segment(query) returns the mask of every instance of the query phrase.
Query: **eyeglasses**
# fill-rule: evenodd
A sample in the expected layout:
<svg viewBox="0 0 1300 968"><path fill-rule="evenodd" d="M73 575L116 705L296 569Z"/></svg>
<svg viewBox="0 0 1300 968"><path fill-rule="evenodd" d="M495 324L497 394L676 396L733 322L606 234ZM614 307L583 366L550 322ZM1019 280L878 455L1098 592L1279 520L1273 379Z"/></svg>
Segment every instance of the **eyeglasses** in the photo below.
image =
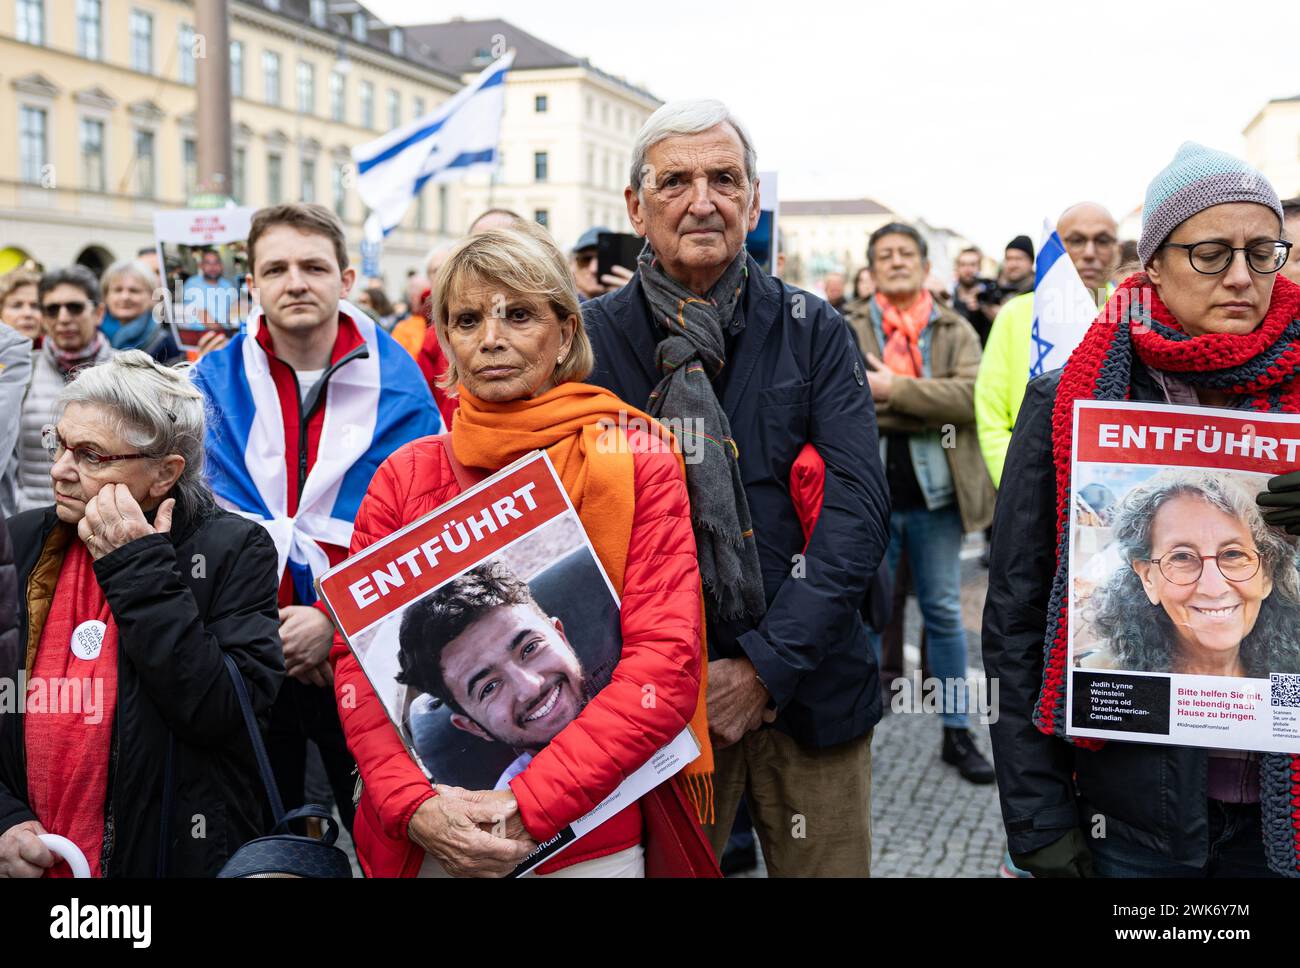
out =
<svg viewBox="0 0 1300 968"><path fill-rule="evenodd" d="M64 453L71 449L75 465L83 472L92 473L110 463L134 459L155 459L149 454L103 455L92 449L81 446L69 448L53 426L47 425L41 431L41 444L54 462L60 460Z"/></svg>
<svg viewBox="0 0 1300 968"><path fill-rule="evenodd" d="M1179 551L1148 560L1157 565L1163 576L1173 584L1182 585L1193 585L1201 578L1205 560L1214 560L1223 578L1233 582L1248 581L1257 574L1260 566L1260 557L1257 552L1245 549L1231 548L1210 556L1199 556L1187 551Z"/></svg>
<svg viewBox="0 0 1300 968"><path fill-rule="evenodd" d="M1070 235L1063 240L1065 247L1072 252L1084 252L1091 243L1099 253L1108 252L1118 243L1116 238L1106 235L1091 237Z"/></svg>
<svg viewBox="0 0 1300 968"><path fill-rule="evenodd" d="M597 258L597 254L594 250L589 252L579 252L574 255L575 262L579 268L585 268Z"/></svg>
<svg viewBox="0 0 1300 968"><path fill-rule="evenodd" d="M1201 274L1214 275L1225 271L1231 264L1237 251L1243 252L1250 268L1259 274L1273 274L1280 270L1288 260L1292 243L1281 240L1274 240L1243 247L1233 247L1221 242L1209 241L1190 244L1166 242L1161 247L1181 248L1187 250L1189 262L1194 270Z"/></svg>
<svg viewBox="0 0 1300 968"><path fill-rule="evenodd" d="M57 318L65 308L70 316L75 317L82 315L87 308L88 303L84 301L70 301L62 303L53 302L42 304L42 311L49 318Z"/></svg>

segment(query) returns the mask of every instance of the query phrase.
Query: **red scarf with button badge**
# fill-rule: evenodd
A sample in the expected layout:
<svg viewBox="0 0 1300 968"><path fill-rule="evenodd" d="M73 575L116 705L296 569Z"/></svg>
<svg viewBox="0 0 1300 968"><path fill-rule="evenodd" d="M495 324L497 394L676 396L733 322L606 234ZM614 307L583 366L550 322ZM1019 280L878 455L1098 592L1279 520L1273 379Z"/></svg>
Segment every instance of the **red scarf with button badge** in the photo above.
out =
<svg viewBox="0 0 1300 968"><path fill-rule="evenodd" d="M66 552L28 680L26 713L23 717L29 806L47 832L66 836L85 853L93 877L100 877L113 724L117 697L117 627L93 570L93 560L83 541L73 538ZM71 877L68 865L60 860L47 874L52 877ZM104 630L96 655L96 629L82 624L91 621L101 622Z"/></svg>

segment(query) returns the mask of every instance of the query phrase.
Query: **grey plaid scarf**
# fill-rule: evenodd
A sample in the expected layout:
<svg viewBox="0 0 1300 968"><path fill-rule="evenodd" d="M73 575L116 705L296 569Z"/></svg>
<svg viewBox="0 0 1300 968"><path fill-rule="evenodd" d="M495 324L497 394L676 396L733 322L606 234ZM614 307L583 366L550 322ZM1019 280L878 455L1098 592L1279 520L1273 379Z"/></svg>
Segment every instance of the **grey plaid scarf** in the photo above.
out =
<svg viewBox="0 0 1300 968"><path fill-rule="evenodd" d="M726 414L710 383L725 364L724 325L734 317L748 274L746 252L742 249L704 299L667 275L648 243L638 258L642 281L654 318L668 334L657 346L656 365L662 378L651 394L646 409L676 433L687 454L686 479L701 576L710 613L726 620L748 619L758 623L766 608L761 569L749 510L738 467L738 452Z"/></svg>

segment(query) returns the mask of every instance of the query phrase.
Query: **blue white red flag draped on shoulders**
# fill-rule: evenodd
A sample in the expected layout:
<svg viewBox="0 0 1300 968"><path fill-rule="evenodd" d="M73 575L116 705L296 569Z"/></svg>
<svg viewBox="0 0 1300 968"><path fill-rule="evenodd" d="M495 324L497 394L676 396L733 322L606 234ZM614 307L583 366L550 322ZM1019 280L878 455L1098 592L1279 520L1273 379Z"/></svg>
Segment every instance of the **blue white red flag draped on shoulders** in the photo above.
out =
<svg viewBox="0 0 1300 968"><path fill-rule="evenodd" d="M284 417L267 354L255 337L263 316L258 306L248 321L247 333L238 335L226 349L204 356L194 370L194 382L205 393L212 411L206 433L206 475L219 505L262 523L276 544L281 575L289 568L300 603L315 602L314 579L330 566L322 543L348 548L357 511L378 466L394 451L409 441L442 431L441 419L424 378L409 354L360 310L345 301L340 303L340 314L349 318L363 339L366 351L341 364L329 376L319 451L303 485L296 514L289 516Z"/></svg>

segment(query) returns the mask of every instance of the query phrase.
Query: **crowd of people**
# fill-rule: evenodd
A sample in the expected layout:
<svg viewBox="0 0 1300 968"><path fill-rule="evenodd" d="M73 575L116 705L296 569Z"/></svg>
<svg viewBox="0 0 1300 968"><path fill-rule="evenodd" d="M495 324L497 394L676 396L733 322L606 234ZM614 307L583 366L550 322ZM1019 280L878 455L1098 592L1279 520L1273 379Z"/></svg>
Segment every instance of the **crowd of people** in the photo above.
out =
<svg viewBox="0 0 1300 968"><path fill-rule="evenodd" d="M246 245L247 279L233 283L218 253L203 252L185 290L255 293L254 310L241 331L182 348L156 310L157 270L142 257L115 264L99 279L79 265L0 277L0 513L0 675L28 683L74 683L79 702L0 705L0 877L68 876L41 834L60 833L84 852L93 877L215 876L240 846L269 829L271 817L239 709L245 693L258 719L285 808L310 800L309 745L318 749L333 804L367 876L500 876L595 807L689 724L701 748L698 760L536 870L536 877L717 876L750 828L772 876L869 876L872 857L872 736L901 667L902 604L911 591L920 605L928 674L964 683L970 650L961 610L961 550L967 534L989 534L989 588L981 638L986 672L1001 683L990 763L973 736L964 688L945 692L935 744L942 760L972 784L998 783L1012 870L1037 876L1295 876L1300 866L1289 757L1131 743L1077 746L1064 735L1053 670L1063 570L1059 521L1074 399L1129 399L1300 412L1300 290L1289 254L1300 211L1239 160L1189 143L1151 183L1132 262L1108 211L1089 201L1069 206L1055 228L1101 313L1064 369L1030 380L1035 245L1026 235L1009 242L995 278L977 248L957 255L953 288L935 287L925 236L909 223L889 222L870 235L862 270L829 274L820 299L766 271L744 249L759 216L756 150L744 126L717 100L666 103L637 133L625 196L631 228L646 241L636 266L597 276L598 225L562 252L543 227L502 208L483 212L460 241L435 248L393 301L379 279L358 280L339 219L318 204L282 204L256 212ZM622 652L609 683L544 747L517 739L518 771L492 791L443 786L421 771L315 588L324 571L432 511L478 481L537 449L546 451L619 598ZM1273 479L1256 530L1300 533L1300 474ZM1114 292L1149 289L1159 323L1103 312ZM512 592L490 575L475 577L483 611L510 604ZM1134 559L1151 558L1151 533L1132 537ZM1099 837L1085 819L1100 813L1110 822Z"/></svg>

